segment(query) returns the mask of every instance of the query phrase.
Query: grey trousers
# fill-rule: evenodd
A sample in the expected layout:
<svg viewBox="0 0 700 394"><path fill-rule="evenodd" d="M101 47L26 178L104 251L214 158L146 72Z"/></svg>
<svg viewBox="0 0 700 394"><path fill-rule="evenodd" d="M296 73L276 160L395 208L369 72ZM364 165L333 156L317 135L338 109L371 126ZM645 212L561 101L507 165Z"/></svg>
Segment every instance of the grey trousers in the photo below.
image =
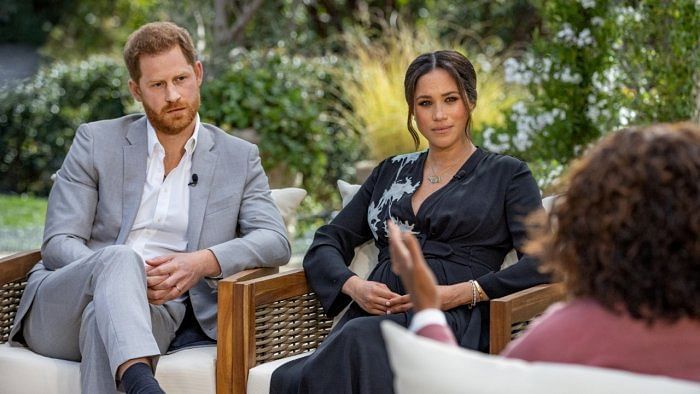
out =
<svg viewBox="0 0 700 394"><path fill-rule="evenodd" d="M184 317L185 307L182 303L172 302L157 306L148 304L146 292L146 278L142 258L128 246L111 246L49 274L40 285L29 310L22 322L22 332L29 347L35 352L49 357L79 361L82 393L114 393L117 389L115 382L117 368L126 361L136 358L158 356L166 351Z"/></svg>

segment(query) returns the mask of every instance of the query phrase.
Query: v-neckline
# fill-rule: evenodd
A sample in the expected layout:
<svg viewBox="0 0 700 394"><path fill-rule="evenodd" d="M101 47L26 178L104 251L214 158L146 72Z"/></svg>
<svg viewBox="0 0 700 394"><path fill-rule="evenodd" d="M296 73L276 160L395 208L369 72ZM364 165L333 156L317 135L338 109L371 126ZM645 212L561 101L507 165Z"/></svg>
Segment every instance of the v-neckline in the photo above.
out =
<svg viewBox="0 0 700 394"><path fill-rule="evenodd" d="M415 195L415 191L411 194L409 199L410 211L413 216L414 222L416 222L419 215L428 201L454 183L455 177L454 175L445 185L429 194L419 206L417 212L413 207L413 196ZM475 145L475 149L470 156L455 173L455 175L464 172L463 177L469 175L475 166L471 164L476 162L475 156L481 156L481 149ZM419 165L418 169L421 176L421 180L416 192L423 183L423 175L427 161L427 157L429 150L426 149Z"/></svg>

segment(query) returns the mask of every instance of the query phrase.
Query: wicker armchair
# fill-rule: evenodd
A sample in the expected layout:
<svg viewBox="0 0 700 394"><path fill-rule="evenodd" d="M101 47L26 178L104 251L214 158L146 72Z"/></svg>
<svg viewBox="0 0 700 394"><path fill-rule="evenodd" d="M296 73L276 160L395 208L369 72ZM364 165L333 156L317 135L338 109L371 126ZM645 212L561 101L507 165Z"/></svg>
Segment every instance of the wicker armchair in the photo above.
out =
<svg viewBox="0 0 700 394"><path fill-rule="evenodd" d="M226 380L227 392L246 393L248 371L256 365L298 354L316 348L330 330L333 321L326 317L318 300L308 286L302 268L250 280L229 281L220 284L220 296L232 296L233 314L223 319L219 311L219 339L222 340L222 325L229 325L230 332L225 333L227 346L244 350L234 353L234 358L218 362L217 383ZM534 287L490 302L491 336L490 353L499 353L507 343L524 329L532 318L541 313L551 304L564 298L564 289L560 283ZM221 368L225 363L227 368ZM220 297L219 304L223 305Z"/></svg>

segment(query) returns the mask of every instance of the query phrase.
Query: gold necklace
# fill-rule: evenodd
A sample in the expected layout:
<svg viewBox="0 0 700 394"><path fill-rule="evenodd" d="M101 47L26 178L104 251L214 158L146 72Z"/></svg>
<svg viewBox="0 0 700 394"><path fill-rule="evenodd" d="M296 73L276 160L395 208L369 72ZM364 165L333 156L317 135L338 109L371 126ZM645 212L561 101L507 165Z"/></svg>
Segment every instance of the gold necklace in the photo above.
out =
<svg viewBox="0 0 700 394"><path fill-rule="evenodd" d="M437 184L441 182L443 177L440 175L445 173L459 163L463 161L462 160L458 160L453 163L441 171L442 172L437 173L433 164L429 162L430 171L431 169L432 174L427 177L428 181L432 184Z"/></svg>

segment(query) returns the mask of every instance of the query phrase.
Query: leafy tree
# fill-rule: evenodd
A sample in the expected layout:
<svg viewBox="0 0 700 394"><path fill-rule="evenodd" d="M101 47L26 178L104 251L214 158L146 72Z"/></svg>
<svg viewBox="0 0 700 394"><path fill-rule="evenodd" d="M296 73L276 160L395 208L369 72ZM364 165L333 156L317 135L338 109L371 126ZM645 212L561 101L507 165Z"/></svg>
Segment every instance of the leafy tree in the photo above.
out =
<svg viewBox="0 0 700 394"><path fill-rule="evenodd" d="M167 15L159 0L65 0L64 12L59 22L51 28L46 44L43 49L44 54L54 59L65 60L78 58L82 59L91 54L104 54L119 55L129 34L139 26L150 21L160 19L167 19Z"/></svg>
<svg viewBox="0 0 700 394"><path fill-rule="evenodd" d="M42 45L45 41L48 33L52 26L59 22L61 17L63 8L70 4L71 0L3 0L0 4L0 42L13 43L25 43L33 45Z"/></svg>
<svg viewBox="0 0 700 394"><path fill-rule="evenodd" d="M682 0L661 1L657 0L624 1L613 9L613 16L618 29L618 35L612 47L616 54L619 82L619 96L625 112L626 121L637 123L666 122L693 118L696 122L700 121L700 3Z"/></svg>
<svg viewBox="0 0 700 394"><path fill-rule="evenodd" d="M531 161L531 165L546 183L556 178L570 159L579 155L586 146L604 133L629 124L676 121L691 118L700 119L700 28L700 7L686 0L584 0L572 1L555 0L542 3L543 27L537 32L531 48L519 59L509 59L505 64L506 81L526 86L530 93L529 99L516 103L507 114L508 121L505 127L486 128L483 138L487 148L517 155Z"/></svg>
<svg viewBox="0 0 700 394"><path fill-rule="evenodd" d="M504 64L506 81L526 86L531 94L530 99L517 102L508 113L508 121L504 128L485 130L484 137L487 147L496 150L503 150L527 159L557 160L564 163L579 154L582 147L599 136L616 122L618 103L612 99L612 88L606 85L606 76L612 64L610 35L614 32L613 23L607 18L608 0L582 0L575 3L565 0L546 1L542 10L543 20L543 29L537 32L531 48L520 60L511 58Z"/></svg>

